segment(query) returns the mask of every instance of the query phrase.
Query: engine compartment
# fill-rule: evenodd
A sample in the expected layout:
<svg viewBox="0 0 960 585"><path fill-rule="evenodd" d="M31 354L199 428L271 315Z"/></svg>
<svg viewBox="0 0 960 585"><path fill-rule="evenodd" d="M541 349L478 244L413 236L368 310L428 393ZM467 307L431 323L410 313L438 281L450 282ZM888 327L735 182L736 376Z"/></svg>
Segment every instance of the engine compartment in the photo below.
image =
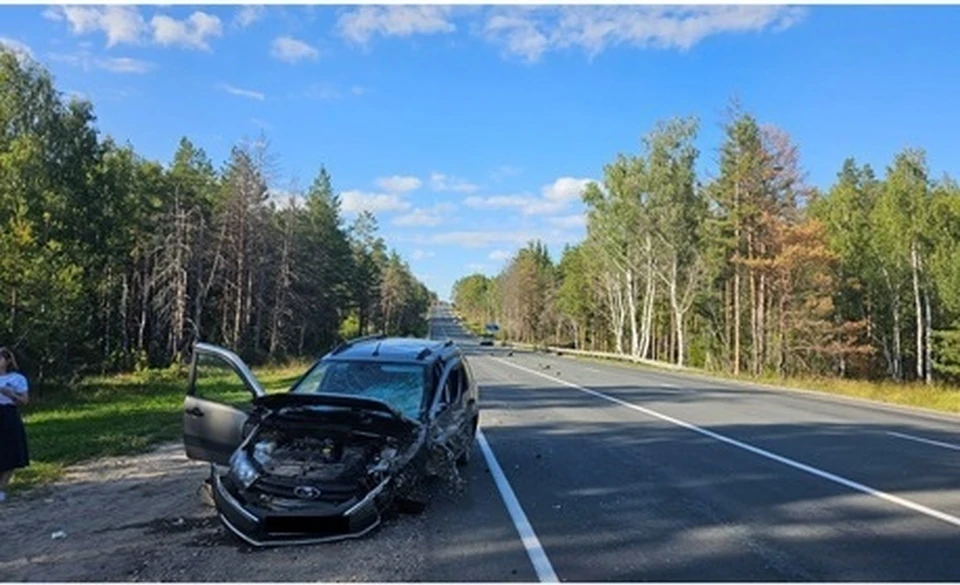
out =
<svg viewBox="0 0 960 585"><path fill-rule="evenodd" d="M297 481L303 483L323 483L327 482L352 483L374 473L396 454L395 440L391 438L364 436L347 430L318 429L311 431L270 428L262 431L251 443L249 450L251 456L261 467L263 474L272 478Z"/></svg>

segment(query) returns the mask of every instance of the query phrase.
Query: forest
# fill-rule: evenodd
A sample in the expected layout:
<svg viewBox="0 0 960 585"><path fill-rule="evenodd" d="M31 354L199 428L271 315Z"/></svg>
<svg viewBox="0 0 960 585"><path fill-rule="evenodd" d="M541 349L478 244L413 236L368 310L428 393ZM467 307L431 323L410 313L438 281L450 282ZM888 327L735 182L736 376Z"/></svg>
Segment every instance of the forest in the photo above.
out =
<svg viewBox="0 0 960 585"><path fill-rule="evenodd" d="M699 120L685 116L658 122L643 139L639 154L619 154L603 168L602 180L588 185L582 197L586 210L586 238L565 248L555 263L542 242L535 240L517 252L495 278L475 273L456 281L452 298L460 314L474 323L497 321L509 340L623 354L737 375L807 376L952 385L960 381L960 189L952 178L932 176L923 149L905 148L880 172L852 158L839 162L835 182L825 191L807 185L797 146L784 130L762 122L734 101L725 117L723 139L711 177L697 176Z"/></svg>
<svg viewBox="0 0 960 585"><path fill-rule="evenodd" d="M276 162L265 139L245 140L232 148L228 160L218 169L199 146L182 137L169 164L148 160L99 132L91 102L63 96L48 71L29 58L0 48L0 265L0 344L14 349L22 369L37 383L75 381L85 375L174 366L188 360L191 344L198 340L224 345L254 364L321 355L345 338L377 331L393 335L426 334L426 310L436 296L415 278L406 262L379 237L376 218L366 211L347 225L329 173L321 164L309 189L278 201L269 186Z"/></svg>

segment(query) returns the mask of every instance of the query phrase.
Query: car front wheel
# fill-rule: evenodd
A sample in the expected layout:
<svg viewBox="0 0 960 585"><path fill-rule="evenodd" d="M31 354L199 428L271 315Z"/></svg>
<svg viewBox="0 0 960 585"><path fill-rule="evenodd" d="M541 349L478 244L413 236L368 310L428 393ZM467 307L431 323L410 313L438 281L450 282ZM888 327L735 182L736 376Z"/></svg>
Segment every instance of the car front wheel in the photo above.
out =
<svg viewBox="0 0 960 585"><path fill-rule="evenodd" d="M458 466L464 466L468 465L471 459L475 444L479 420L479 416L475 416L471 423L471 428L469 438L466 444L463 452L458 458L456 462Z"/></svg>

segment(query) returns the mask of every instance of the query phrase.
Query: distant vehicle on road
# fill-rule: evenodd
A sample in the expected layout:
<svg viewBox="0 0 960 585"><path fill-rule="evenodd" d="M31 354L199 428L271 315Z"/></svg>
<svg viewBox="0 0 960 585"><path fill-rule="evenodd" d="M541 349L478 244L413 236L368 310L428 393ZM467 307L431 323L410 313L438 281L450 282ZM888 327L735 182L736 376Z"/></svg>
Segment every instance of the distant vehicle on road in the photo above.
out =
<svg viewBox="0 0 960 585"><path fill-rule="evenodd" d="M183 414L183 441L188 458L210 462L213 498L222 523L234 534L254 546L321 542L361 536L374 529L381 521L381 514L394 503L411 503L416 509L426 504L418 493L423 479L442 473L445 465L466 465L473 450L479 419L478 387L466 356L452 341L375 337L355 339L325 355L285 392L266 394L245 363L227 349L203 343L195 344ZM229 391L246 389L252 397L248 412L214 400L205 393L225 386ZM229 467L223 473L214 464Z"/></svg>
<svg viewBox="0 0 960 585"><path fill-rule="evenodd" d="M487 323L484 328L484 332L481 337L480 344L481 345L485 346L489 345L490 346L494 345L494 342L496 335L500 330L499 326L495 323Z"/></svg>

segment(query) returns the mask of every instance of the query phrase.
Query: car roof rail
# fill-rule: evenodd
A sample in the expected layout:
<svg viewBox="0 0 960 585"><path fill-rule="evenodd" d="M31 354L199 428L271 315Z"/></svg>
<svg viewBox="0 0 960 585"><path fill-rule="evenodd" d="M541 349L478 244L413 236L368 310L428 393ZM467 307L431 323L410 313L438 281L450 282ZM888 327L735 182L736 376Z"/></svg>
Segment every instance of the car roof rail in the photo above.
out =
<svg viewBox="0 0 960 585"><path fill-rule="evenodd" d="M344 342L337 346L331 353L331 355L335 355L352 346L358 343L385 338L385 334L383 332L374 334L355 338Z"/></svg>

